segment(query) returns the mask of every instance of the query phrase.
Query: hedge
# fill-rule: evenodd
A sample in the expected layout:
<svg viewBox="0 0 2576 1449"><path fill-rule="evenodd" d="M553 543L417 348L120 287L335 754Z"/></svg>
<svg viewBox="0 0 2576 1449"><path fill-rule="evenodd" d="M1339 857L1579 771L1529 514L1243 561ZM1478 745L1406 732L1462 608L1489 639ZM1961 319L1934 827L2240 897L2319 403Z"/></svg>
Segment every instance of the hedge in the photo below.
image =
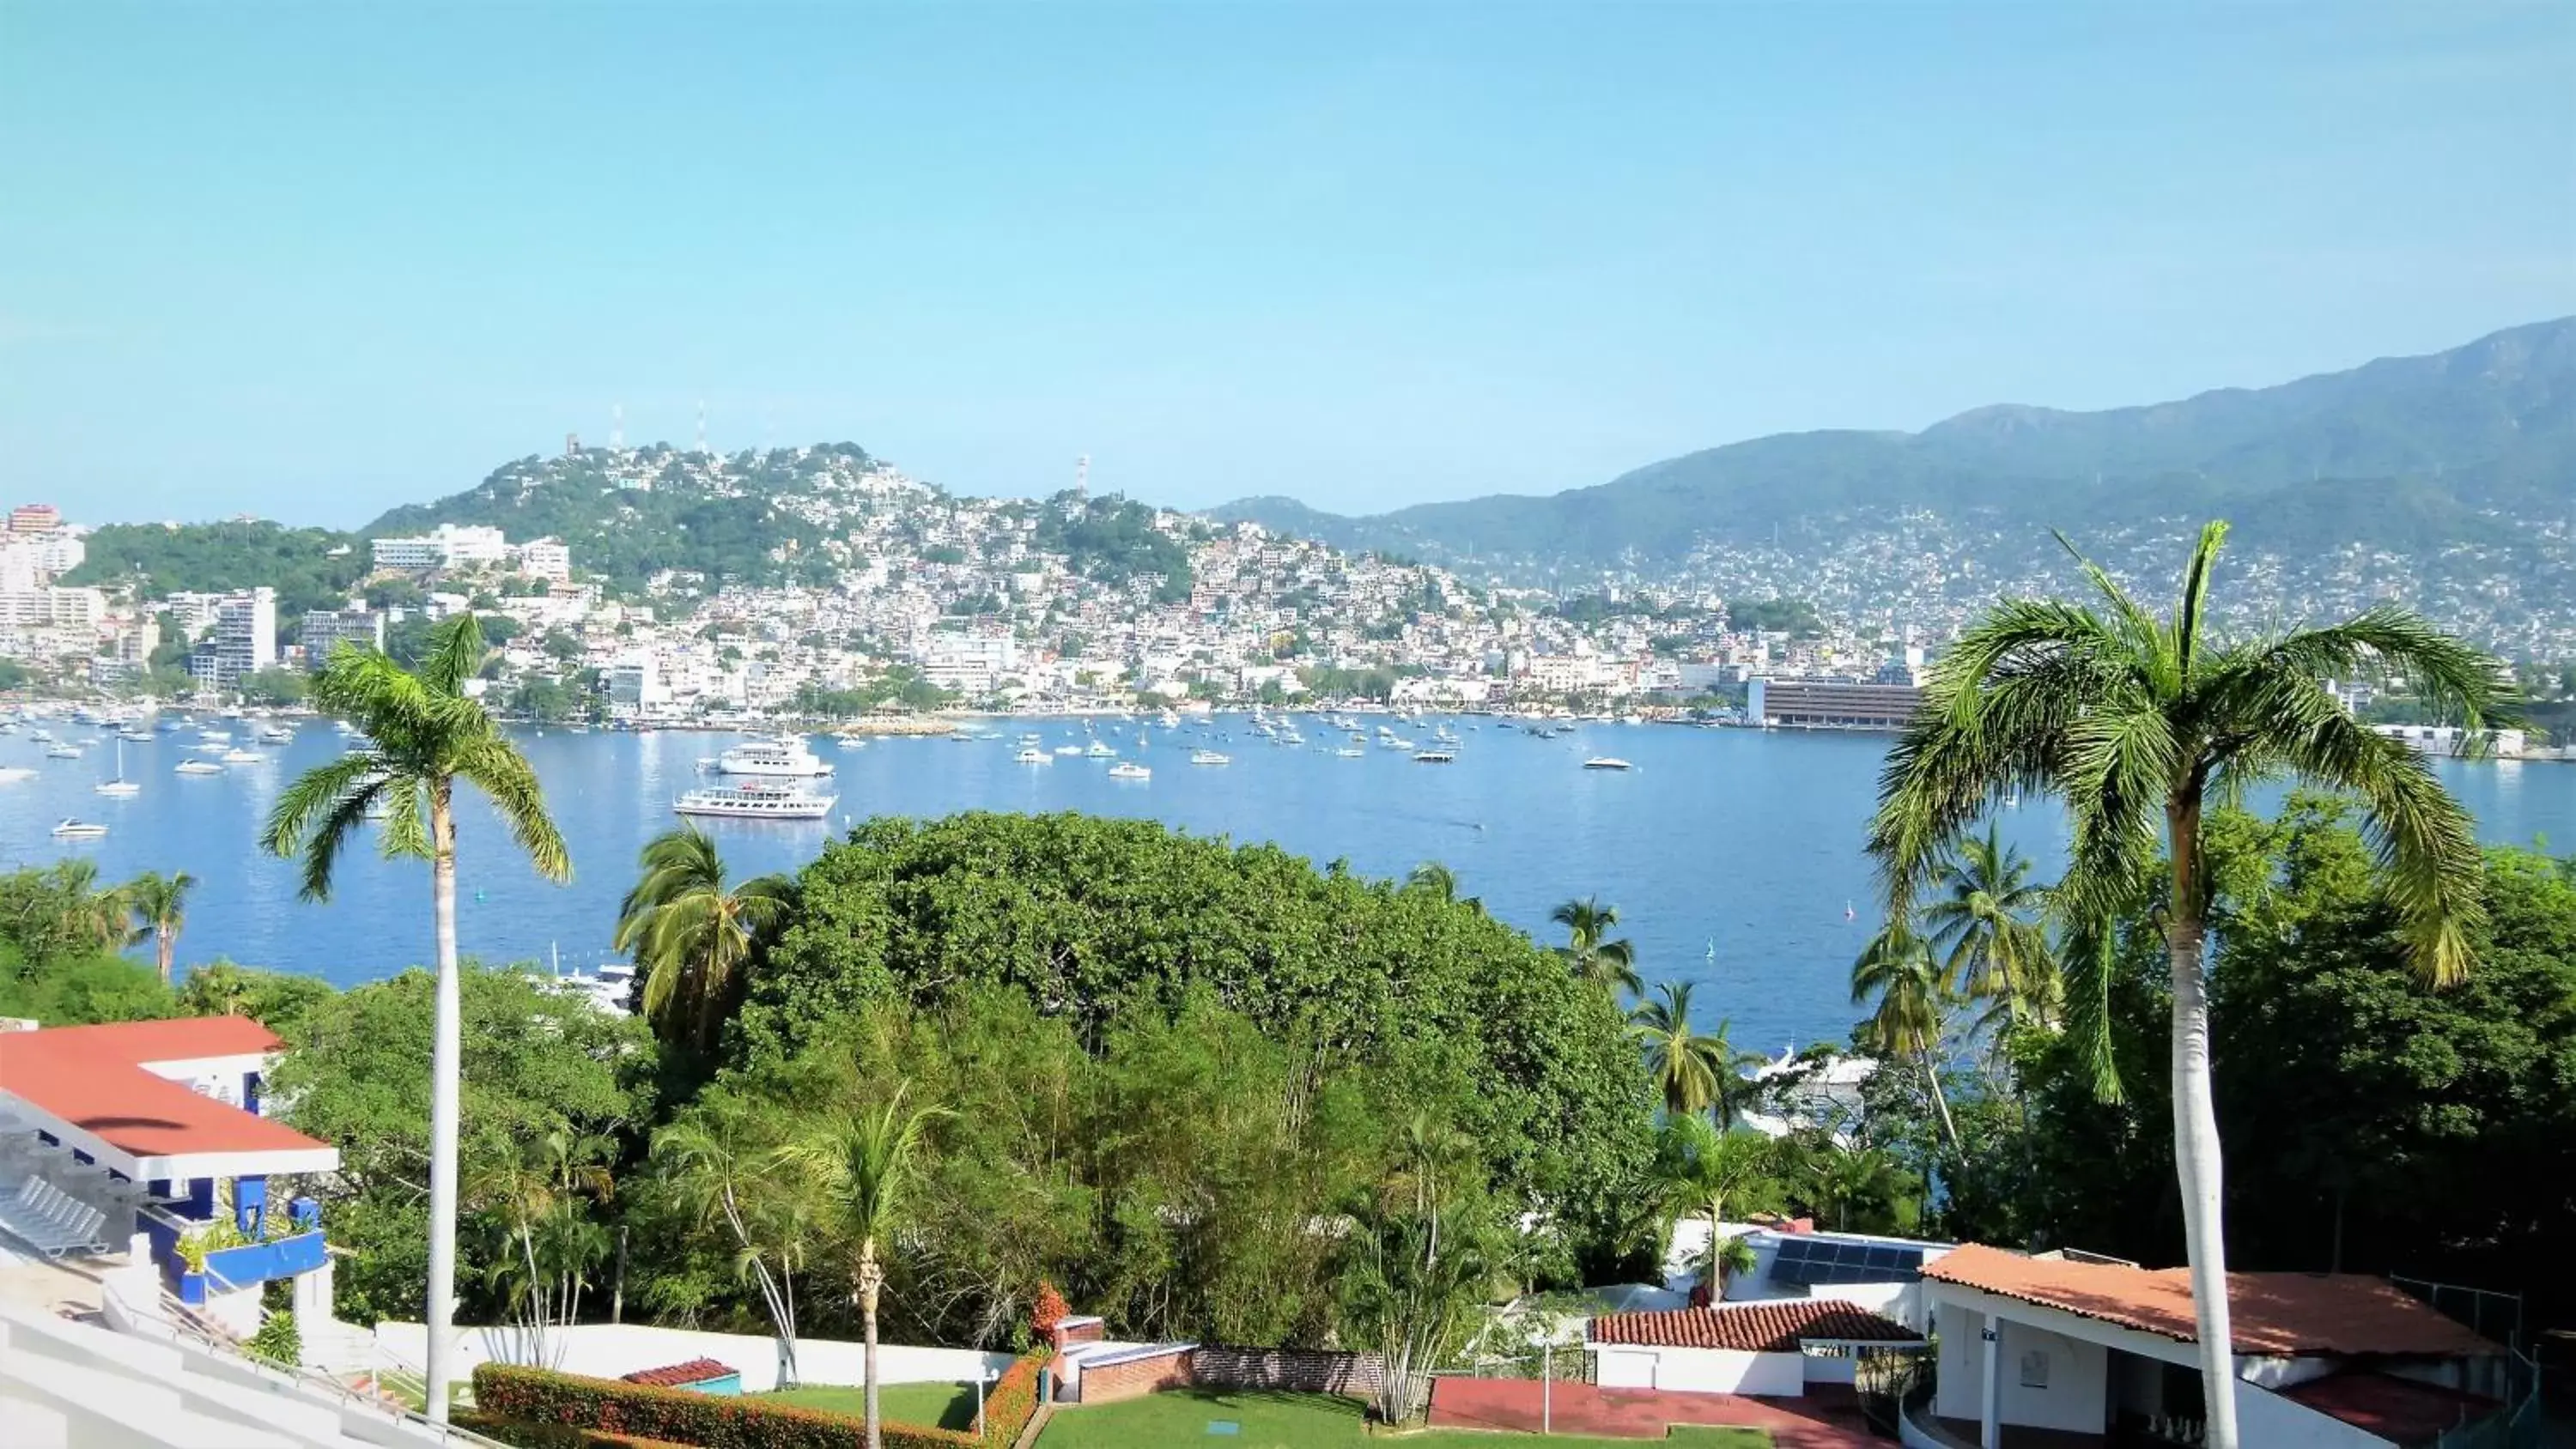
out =
<svg viewBox="0 0 2576 1449"><path fill-rule="evenodd" d="M758 1398L714 1395L486 1362L473 1371L477 1412L519 1427L572 1429L701 1449L864 1449L865 1427L858 1417L761 1402ZM887 1422L880 1427L886 1449L982 1449L1013 1444L1035 1412L1038 1374L1044 1355L1032 1353L1014 1362L995 1383L985 1403L985 1434ZM560 1449L555 1442L534 1449Z"/></svg>
<svg viewBox="0 0 2576 1449"><path fill-rule="evenodd" d="M666 1440L648 1439L565 1425L541 1425L514 1423L488 1414L460 1410L453 1415L455 1425L519 1449L692 1449Z"/></svg>

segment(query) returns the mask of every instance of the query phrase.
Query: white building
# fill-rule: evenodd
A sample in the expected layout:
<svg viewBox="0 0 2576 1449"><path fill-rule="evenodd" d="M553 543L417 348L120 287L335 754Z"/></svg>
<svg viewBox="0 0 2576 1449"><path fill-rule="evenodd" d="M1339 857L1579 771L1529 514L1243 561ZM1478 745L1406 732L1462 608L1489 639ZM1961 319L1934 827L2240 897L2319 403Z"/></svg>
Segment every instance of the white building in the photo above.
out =
<svg viewBox="0 0 2576 1449"><path fill-rule="evenodd" d="M97 588L52 586L0 591L0 622L21 627L94 631L106 616L107 607L104 593Z"/></svg>
<svg viewBox="0 0 2576 1449"><path fill-rule="evenodd" d="M1972 1243L1924 1266L1922 1287L1939 1346L1934 1411L1942 1424L1907 1423L1905 1444L1971 1443L1997 1449L2015 1428L2097 1438L2117 1433L2196 1443L2205 1411L2198 1365L2197 1325L2187 1269L2152 1270L2110 1260L2028 1256ZM2431 1442L2453 1428L2509 1411L2505 1350L2384 1280L2366 1275L2230 1273L2235 1403L2241 1442L2270 1449L2360 1449Z"/></svg>
<svg viewBox="0 0 2576 1449"><path fill-rule="evenodd" d="M2372 727L2376 733L2404 742L2421 755L2515 756L2525 752L2526 733L2519 729L2502 729L2477 732L2464 738L2464 732L2456 726L2382 724Z"/></svg>
<svg viewBox="0 0 2576 1449"><path fill-rule="evenodd" d="M277 661L277 632L274 589L264 586L225 596L215 610L211 631L191 656L189 670L201 687L224 691L236 687L245 676L273 667Z"/></svg>
<svg viewBox="0 0 2576 1449"><path fill-rule="evenodd" d="M1799 1397L1810 1383L1851 1384L1857 1359L1871 1353L1921 1351L1922 1337L1899 1323L1848 1301L1818 1298L1720 1304L1709 1307L1603 1315L1587 1321L1584 1344L1595 1354L1595 1380L1599 1387Z"/></svg>
<svg viewBox="0 0 2576 1449"><path fill-rule="evenodd" d="M559 539L545 538L529 542L518 549L518 571L524 576L555 582L568 582L571 574L571 561L568 547Z"/></svg>
<svg viewBox="0 0 2576 1449"><path fill-rule="evenodd" d="M971 696L991 693L999 679L1017 668L1018 654L1016 642L1008 636L933 634L924 651L922 673L927 680L940 688Z"/></svg>
<svg viewBox="0 0 2576 1449"><path fill-rule="evenodd" d="M467 525L441 524L426 536L376 539L372 544L373 565L378 569L420 572L435 569L501 565L510 551L501 529Z"/></svg>
<svg viewBox="0 0 2576 1449"><path fill-rule="evenodd" d="M385 643L386 617L381 611L357 608L336 610L310 610L304 616L299 635L308 666L319 670L339 643L348 642L381 651Z"/></svg>
<svg viewBox="0 0 2576 1449"><path fill-rule="evenodd" d="M651 712L670 703L671 691L663 679L656 656L650 650L637 650L621 655L603 674L612 715L627 718Z"/></svg>

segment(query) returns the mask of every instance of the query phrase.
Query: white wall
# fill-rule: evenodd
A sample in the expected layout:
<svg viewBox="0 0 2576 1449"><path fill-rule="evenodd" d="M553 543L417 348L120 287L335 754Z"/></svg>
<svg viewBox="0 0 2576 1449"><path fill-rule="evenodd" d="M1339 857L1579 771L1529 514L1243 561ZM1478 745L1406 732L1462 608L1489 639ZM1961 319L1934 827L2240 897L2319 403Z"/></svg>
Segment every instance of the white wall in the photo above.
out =
<svg viewBox="0 0 2576 1449"><path fill-rule="evenodd" d="M545 1368L612 1379L633 1371L707 1357L741 1370L745 1391L760 1392L777 1387L777 1348L775 1338L631 1325L585 1324L547 1334ZM880 1383L959 1382L995 1377L1014 1360L1009 1353L882 1344L877 1351ZM797 1342L797 1370L803 1383L855 1386L863 1381L864 1346L858 1342L801 1338ZM533 1363L534 1353L516 1329L496 1327L461 1329L464 1372L483 1362ZM380 1323L375 1327L378 1345L402 1363L418 1366L425 1356L426 1332L422 1324Z"/></svg>
<svg viewBox="0 0 2576 1449"><path fill-rule="evenodd" d="M1724 1350L1620 1346L1598 1348L1594 1375L1598 1386L1797 1397L1803 1393L1806 1360L1798 1353L1758 1353Z"/></svg>
<svg viewBox="0 0 2576 1449"><path fill-rule="evenodd" d="M2085 1342L2004 1317L2000 1342L2001 1420L2004 1424L2099 1434L2106 1428L2108 1393L2108 1351L2103 1345ZM2044 1355L2046 1387L2029 1386L2023 1382L2026 1359ZM2248 1443L2265 1442L2253 1437Z"/></svg>
<svg viewBox="0 0 2576 1449"><path fill-rule="evenodd" d="M1984 1403L1983 1314L1954 1302L1938 1302L1934 1307L1938 1340L1937 1389L1935 1411L1938 1416L1975 1422L1982 1420Z"/></svg>
<svg viewBox="0 0 2576 1449"><path fill-rule="evenodd" d="M1651 1349L1622 1349L1605 1347L1596 1351L1595 1380L1598 1386L1606 1388L1651 1388L1655 1387L1656 1352Z"/></svg>
<svg viewBox="0 0 2576 1449"><path fill-rule="evenodd" d="M2240 1438L2244 1444L2262 1446L2266 1449L2387 1449L2387 1440L2256 1386L2239 1383L2236 1394Z"/></svg>

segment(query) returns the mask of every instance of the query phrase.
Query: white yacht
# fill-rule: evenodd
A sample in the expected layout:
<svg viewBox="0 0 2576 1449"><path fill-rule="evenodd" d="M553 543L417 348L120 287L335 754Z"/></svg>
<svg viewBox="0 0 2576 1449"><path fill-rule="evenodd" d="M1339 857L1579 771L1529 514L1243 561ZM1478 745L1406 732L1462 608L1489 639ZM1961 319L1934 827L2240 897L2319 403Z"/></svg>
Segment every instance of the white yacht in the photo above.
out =
<svg viewBox="0 0 2576 1449"><path fill-rule="evenodd" d="M1082 746L1070 744L1056 746L1053 752L1057 757L1078 757L1085 753Z"/></svg>
<svg viewBox="0 0 2576 1449"><path fill-rule="evenodd" d="M1105 741L1095 740L1082 752L1087 758L1098 759L1117 759L1117 751Z"/></svg>
<svg viewBox="0 0 2576 1449"><path fill-rule="evenodd" d="M1135 763L1123 761L1112 766L1107 773L1109 778L1121 780L1149 780L1152 773L1150 768Z"/></svg>
<svg viewBox="0 0 2576 1449"><path fill-rule="evenodd" d="M57 838L77 838L84 839L101 838L109 834L106 825L86 822L71 818L66 818L52 828L51 835Z"/></svg>
<svg viewBox="0 0 2576 1449"><path fill-rule="evenodd" d="M1417 751L1412 757L1416 763L1443 764L1453 763L1457 757L1452 751L1439 749Z"/></svg>
<svg viewBox="0 0 2576 1449"><path fill-rule="evenodd" d="M263 742L277 744L291 743L295 737L292 729L284 726L270 725L258 729L257 736Z"/></svg>
<svg viewBox="0 0 2576 1449"><path fill-rule="evenodd" d="M1043 765L1051 763L1052 758L1045 750L1032 746L1019 749L1013 758L1015 763L1025 765Z"/></svg>
<svg viewBox="0 0 2576 1449"><path fill-rule="evenodd" d="M239 748L226 750L219 758L226 764L249 764L263 762L266 757L255 751Z"/></svg>
<svg viewBox="0 0 2576 1449"><path fill-rule="evenodd" d="M1335 750L1336 756L1342 758L1365 758L1366 750L1356 746L1346 746Z"/></svg>
<svg viewBox="0 0 2576 1449"><path fill-rule="evenodd" d="M77 745L65 743L49 747L44 753L47 758L56 759L78 759L82 757L83 750Z"/></svg>
<svg viewBox="0 0 2576 1449"><path fill-rule="evenodd" d="M154 738L152 732L129 725L117 729L116 737L121 740L139 743L150 743Z"/></svg>
<svg viewBox="0 0 2576 1449"><path fill-rule="evenodd" d="M837 796L808 793L798 786L756 781L738 786L717 786L687 791L674 802L674 812L684 816L806 820L826 818L837 800Z"/></svg>
<svg viewBox="0 0 2576 1449"><path fill-rule="evenodd" d="M844 750L860 749L865 748L868 742L864 737L848 734L843 734L835 737L835 747Z"/></svg>
<svg viewBox="0 0 2576 1449"><path fill-rule="evenodd" d="M37 772L27 767L8 766L0 768L0 783L13 782L33 777Z"/></svg>
<svg viewBox="0 0 2576 1449"><path fill-rule="evenodd" d="M1201 749L1193 752L1189 758L1190 764L1198 766L1223 766L1231 763L1230 756L1213 750Z"/></svg>
<svg viewBox="0 0 2576 1449"><path fill-rule="evenodd" d="M751 741L728 748L717 758L715 768L724 774L794 778L820 777L832 774L834 767L814 755L801 737L789 736L776 739Z"/></svg>
<svg viewBox="0 0 2576 1449"><path fill-rule="evenodd" d="M1589 770L1626 771L1633 768L1631 763L1621 758L1604 756L1588 758L1583 763L1583 768Z"/></svg>
<svg viewBox="0 0 2576 1449"><path fill-rule="evenodd" d="M200 776L218 775L223 773L223 766L211 760L196 758L181 761L175 768L175 773L183 775Z"/></svg>

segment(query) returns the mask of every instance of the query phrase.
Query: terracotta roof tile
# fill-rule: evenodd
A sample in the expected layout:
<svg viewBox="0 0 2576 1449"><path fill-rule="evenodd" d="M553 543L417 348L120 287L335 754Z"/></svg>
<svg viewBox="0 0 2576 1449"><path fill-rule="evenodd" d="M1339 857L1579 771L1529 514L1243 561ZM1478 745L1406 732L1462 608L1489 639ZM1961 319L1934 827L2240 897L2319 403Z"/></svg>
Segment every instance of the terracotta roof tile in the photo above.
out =
<svg viewBox="0 0 2576 1449"><path fill-rule="evenodd" d="M2474 1355L2498 1353L2500 1347L2383 1280L2366 1276L2267 1272L2228 1275L2234 1352L2276 1357L2316 1354ZM2151 1270L2124 1265L2037 1258L1972 1243L1924 1264L1923 1276L2185 1342L2198 1341L2194 1305L2186 1268Z"/></svg>
<svg viewBox="0 0 2576 1449"><path fill-rule="evenodd" d="M1795 1352L1801 1340L1844 1340L1874 1342L1918 1342L1920 1337L1904 1326L1845 1301L1813 1299L1790 1299L1739 1303L1704 1308L1612 1314L1591 1319L1589 1336L1595 1343L1734 1350L1752 1352Z"/></svg>
<svg viewBox="0 0 2576 1449"><path fill-rule="evenodd" d="M142 1064L264 1054L282 1045L266 1027L243 1017L208 1017L0 1033L0 1089L141 1160L198 1153L327 1151L329 1146L283 1124L199 1094L184 1084L153 1075Z"/></svg>
<svg viewBox="0 0 2576 1449"><path fill-rule="evenodd" d="M702 1357L677 1364L635 1371L622 1376L623 1382L652 1387L683 1387L735 1375L737 1370L718 1361Z"/></svg>

